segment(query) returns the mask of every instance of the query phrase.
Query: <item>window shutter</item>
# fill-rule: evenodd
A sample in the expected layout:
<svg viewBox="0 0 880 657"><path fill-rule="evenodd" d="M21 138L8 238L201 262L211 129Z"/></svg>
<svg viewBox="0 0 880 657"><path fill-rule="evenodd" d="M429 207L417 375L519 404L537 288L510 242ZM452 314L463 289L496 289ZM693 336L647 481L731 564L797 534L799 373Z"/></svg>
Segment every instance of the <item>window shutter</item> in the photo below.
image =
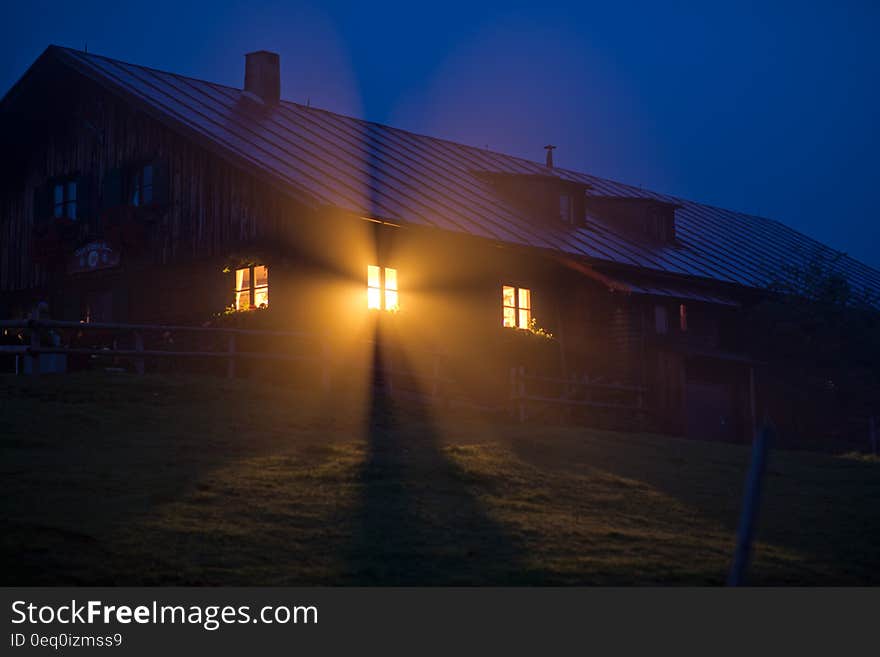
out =
<svg viewBox="0 0 880 657"><path fill-rule="evenodd" d="M105 174L103 183L102 204L102 209L107 209L117 207L124 204L123 187L124 176L122 168L114 168L108 170Z"/></svg>
<svg viewBox="0 0 880 657"><path fill-rule="evenodd" d="M34 187L33 206L33 222L34 226L43 226L48 220L50 215L49 198L50 186L46 183Z"/></svg>
<svg viewBox="0 0 880 657"><path fill-rule="evenodd" d="M170 204L170 190L169 192L170 183L169 168L166 162L161 160L156 160L152 162L153 168L153 204L157 206L164 206Z"/></svg>
<svg viewBox="0 0 880 657"><path fill-rule="evenodd" d="M78 221L83 222L93 219L95 214L95 190L93 182L93 177L89 175L81 175L76 180L77 189L76 192L76 216Z"/></svg>

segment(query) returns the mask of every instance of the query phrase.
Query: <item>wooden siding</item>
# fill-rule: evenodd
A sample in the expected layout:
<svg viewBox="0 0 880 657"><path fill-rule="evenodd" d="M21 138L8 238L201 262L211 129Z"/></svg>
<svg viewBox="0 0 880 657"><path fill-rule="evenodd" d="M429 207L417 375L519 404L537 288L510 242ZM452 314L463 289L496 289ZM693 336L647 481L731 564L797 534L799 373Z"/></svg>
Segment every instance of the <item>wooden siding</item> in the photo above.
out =
<svg viewBox="0 0 880 657"><path fill-rule="evenodd" d="M110 170L127 168L136 163L154 160L164 163L169 173L169 203L161 211L157 222L147 230L147 248L136 255L124 254L124 267L159 265L224 254L242 245L290 240L295 220L304 214L303 208L249 174L245 174L181 137L155 120L110 96L89 81L81 78L66 92L66 101L54 110L34 110L46 113L37 124L27 127L30 132L23 175L7 181L0 191L0 292L40 288L49 285L53 266L34 262L34 189L55 177L88 174L94 182L92 203L96 214L103 204L103 183Z"/></svg>

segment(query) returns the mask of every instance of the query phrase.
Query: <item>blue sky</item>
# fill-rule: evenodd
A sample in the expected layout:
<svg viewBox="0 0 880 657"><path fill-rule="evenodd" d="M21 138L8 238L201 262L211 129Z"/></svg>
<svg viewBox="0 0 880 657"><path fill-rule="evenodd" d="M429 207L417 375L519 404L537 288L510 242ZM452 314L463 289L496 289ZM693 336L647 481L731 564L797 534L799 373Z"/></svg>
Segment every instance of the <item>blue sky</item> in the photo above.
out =
<svg viewBox="0 0 880 657"><path fill-rule="evenodd" d="M872 2L579 2L448 2L441 3L204 1L131 3L82 0L78 2L23 2L0 9L0 88L5 92L49 43L64 45L214 81L241 86L245 52L263 48L281 53L283 97L397 126L539 160L547 143L557 144L556 164L692 199L777 219L880 268L880 217L875 199L880 185L880 3Z"/></svg>

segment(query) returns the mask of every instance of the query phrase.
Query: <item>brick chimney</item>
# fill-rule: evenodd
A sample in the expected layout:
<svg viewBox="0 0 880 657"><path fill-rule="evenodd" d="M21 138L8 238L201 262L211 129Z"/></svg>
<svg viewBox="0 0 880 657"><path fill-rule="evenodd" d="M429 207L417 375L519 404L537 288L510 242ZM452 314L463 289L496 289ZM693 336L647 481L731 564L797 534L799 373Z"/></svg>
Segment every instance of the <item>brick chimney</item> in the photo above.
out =
<svg viewBox="0 0 880 657"><path fill-rule="evenodd" d="M267 105L277 104L280 99L280 59L279 54L263 50L246 54L246 64L244 90L259 98Z"/></svg>

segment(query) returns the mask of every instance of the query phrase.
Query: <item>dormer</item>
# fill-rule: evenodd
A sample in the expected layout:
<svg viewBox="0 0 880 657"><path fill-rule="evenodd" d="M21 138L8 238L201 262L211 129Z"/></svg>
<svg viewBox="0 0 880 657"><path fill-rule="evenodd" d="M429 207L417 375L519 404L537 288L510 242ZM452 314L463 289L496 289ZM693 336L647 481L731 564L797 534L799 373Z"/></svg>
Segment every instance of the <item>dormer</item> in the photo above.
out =
<svg viewBox="0 0 880 657"><path fill-rule="evenodd" d="M576 227L585 226L585 209L584 198L589 186L583 183L571 181L551 175L541 174L522 174L495 172L476 172L479 176L490 182L499 194L511 202L535 221L552 225L566 225Z"/></svg>
<svg viewBox="0 0 880 657"><path fill-rule="evenodd" d="M585 200L587 220L594 220L611 228L635 240L657 244L674 244L676 239L675 212L680 205L652 198L638 197L619 197L586 195Z"/></svg>

